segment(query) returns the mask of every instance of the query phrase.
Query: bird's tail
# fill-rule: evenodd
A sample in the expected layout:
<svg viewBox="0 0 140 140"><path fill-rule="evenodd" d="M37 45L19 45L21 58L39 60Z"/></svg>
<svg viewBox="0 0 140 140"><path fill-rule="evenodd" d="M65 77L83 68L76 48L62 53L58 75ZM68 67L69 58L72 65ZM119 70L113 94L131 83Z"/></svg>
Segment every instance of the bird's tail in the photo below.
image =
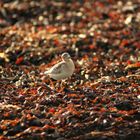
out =
<svg viewBox="0 0 140 140"><path fill-rule="evenodd" d="M49 77L50 72L48 71L44 71L46 72L41 73L41 77L42 75L41 79L44 80L48 79Z"/></svg>
<svg viewBox="0 0 140 140"><path fill-rule="evenodd" d="M49 71L45 71L45 72L43 73L47 75L51 73Z"/></svg>
<svg viewBox="0 0 140 140"><path fill-rule="evenodd" d="M50 74L50 72L48 71L47 71L40 73L41 76L45 76Z"/></svg>

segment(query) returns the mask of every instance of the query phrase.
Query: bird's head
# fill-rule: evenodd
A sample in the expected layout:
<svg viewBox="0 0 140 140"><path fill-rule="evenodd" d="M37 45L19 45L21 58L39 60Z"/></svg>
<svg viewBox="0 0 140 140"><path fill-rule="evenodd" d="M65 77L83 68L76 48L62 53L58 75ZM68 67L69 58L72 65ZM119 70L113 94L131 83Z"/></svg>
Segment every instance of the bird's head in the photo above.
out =
<svg viewBox="0 0 140 140"><path fill-rule="evenodd" d="M69 53L66 52L62 54L61 57L64 61L66 61L72 58L71 57L69 54Z"/></svg>

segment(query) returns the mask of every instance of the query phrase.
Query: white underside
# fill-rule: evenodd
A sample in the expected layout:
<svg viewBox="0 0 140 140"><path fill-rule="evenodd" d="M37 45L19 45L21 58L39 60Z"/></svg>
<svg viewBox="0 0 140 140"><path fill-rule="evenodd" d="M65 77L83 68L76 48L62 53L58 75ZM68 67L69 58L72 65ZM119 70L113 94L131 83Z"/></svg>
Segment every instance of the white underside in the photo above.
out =
<svg viewBox="0 0 140 140"><path fill-rule="evenodd" d="M68 78L72 75L71 73L67 74L68 73L64 74L65 73L61 74L63 73L59 74L49 74L50 77L56 80L60 80Z"/></svg>
<svg viewBox="0 0 140 140"><path fill-rule="evenodd" d="M67 63L66 61L66 66L61 67L61 71L57 73L55 72L53 72L53 67L48 71L47 71L44 73L50 76L50 77L56 80L60 80L68 78L72 75L75 69L75 67L73 61L70 59ZM56 64L59 65L59 64L60 63ZM61 66L61 63L60 64ZM54 67L55 69L55 66Z"/></svg>

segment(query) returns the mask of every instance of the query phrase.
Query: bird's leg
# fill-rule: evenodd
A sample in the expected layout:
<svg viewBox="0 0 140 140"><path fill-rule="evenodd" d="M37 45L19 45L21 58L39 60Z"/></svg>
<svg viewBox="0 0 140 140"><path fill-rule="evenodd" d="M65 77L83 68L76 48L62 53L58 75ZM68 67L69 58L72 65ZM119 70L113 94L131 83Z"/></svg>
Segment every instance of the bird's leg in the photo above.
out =
<svg viewBox="0 0 140 140"><path fill-rule="evenodd" d="M59 85L60 88L64 87L63 86L63 81L62 79Z"/></svg>
<svg viewBox="0 0 140 140"><path fill-rule="evenodd" d="M57 80L56 85L55 83L55 88L59 88L60 84L60 80Z"/></svg>
<svg viewBox="0 0 140 140"><path fill-rule="evenodd" d="M52 89L56 90L56 89L60 92L62 92L64 90L65 86L65 80L58 80L55 85L53 81L51 80L53 79L50 79L50 87L52 87Z"/></svg>
<svg viewBox="0 0 140 140"><path fill-rule="evenodd" d="M52 89L56 89L55 88L54 84L51 78L49 78L50 83L50 87L52 87Z"/></svg>
<svg viewBox="0 0 140 140"><path fill-rule="evenodd" d="M61 80L59 92L62 92L64 90L65 86L64 81L65 83L65 80Z"/></svg>

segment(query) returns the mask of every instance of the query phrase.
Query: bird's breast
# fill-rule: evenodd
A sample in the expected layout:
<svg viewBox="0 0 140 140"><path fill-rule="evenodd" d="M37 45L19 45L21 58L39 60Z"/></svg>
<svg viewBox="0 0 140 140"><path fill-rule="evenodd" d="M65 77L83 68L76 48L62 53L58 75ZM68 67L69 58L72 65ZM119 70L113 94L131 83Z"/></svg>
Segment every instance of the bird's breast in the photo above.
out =
<svg viewBox="0 0 140 140"><path fill-rule="evenodd" d="M74 70L75 70L75 66L72 60L69 60L68 65L67 63L69 73L73 74Z"/></svg>

